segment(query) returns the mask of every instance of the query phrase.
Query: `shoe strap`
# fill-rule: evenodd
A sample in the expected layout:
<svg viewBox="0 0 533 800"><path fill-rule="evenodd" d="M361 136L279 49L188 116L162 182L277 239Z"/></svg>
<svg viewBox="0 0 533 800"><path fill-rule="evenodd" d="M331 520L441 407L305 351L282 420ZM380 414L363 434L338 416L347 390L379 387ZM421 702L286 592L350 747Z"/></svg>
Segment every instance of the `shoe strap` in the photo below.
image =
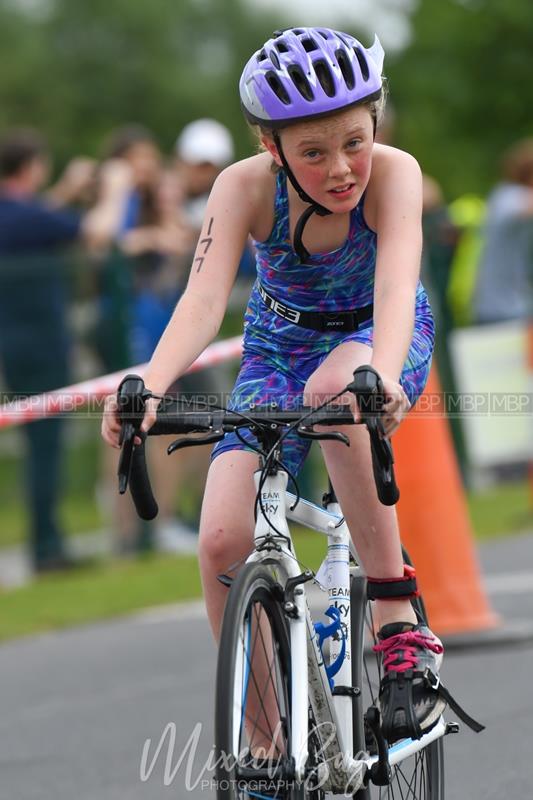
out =
<svg viewBox="0 0 533 800"><path fill-rule="evenodd" d="M439 678L429 668L424 671L423 676L425 684L437 693L467 726L471 728L474 732L478 733L484 730L486 727L474 719L465 711L441 682Z"/></svg>

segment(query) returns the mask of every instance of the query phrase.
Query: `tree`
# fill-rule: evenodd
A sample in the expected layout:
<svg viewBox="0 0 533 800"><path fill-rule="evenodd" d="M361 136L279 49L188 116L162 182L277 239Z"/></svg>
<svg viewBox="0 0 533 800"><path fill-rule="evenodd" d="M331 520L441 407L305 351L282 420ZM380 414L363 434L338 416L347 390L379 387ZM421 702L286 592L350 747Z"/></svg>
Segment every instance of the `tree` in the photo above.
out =
<svg viewBox="0 0 533 800"><path fill-rule="evenodd" d="M268 15L250 14L240 0L93 0L42 0L37 14L34 3L28 11L8 0L0 0L0 41L4 63L10 66L0 74L0 125L33 124L47 134L61 161L79 151L98 156L104 136L114 127L129 122L141 122L157 134L163 146L168 149L185 123L199 116L214 116L227 124L236 136L239 155L250 154L251 143L241 118L237 89L240 72L254 45L258 47L276 25Z"/></svg>
<svg viewBox="0 0 533 800"><path fill-rule="evenodd" d="M406 51L395 59L390 68L391 95L398 112L398 144L417 155L424 170L437 177L450 197L467 191L485 192L497 177L499 157L504 149L516 139L533 134L533 93L531 77L533 70L533 17L530 0L422 0L413 16L413 41Z"/></svg>

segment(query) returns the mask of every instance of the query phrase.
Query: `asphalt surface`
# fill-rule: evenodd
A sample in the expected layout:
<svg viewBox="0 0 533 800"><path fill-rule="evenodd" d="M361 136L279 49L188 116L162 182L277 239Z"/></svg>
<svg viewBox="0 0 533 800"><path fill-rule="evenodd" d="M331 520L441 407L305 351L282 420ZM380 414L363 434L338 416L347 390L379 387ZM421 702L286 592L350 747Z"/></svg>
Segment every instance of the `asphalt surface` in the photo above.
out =
<svg viewBox="0 0 533 800"><path fill-rule="evenodd" d="M180 609L161 609L128 619L15 641L0 647L0 800L167 800L171 798L201 800L214 797L208 763L212 745L212 713L215 669L215 650L200 603ZM517 800L533 798L533 637L527 640L447 650L443 680L472 715L487 724L487 730L478 736L463 727L461 733L446 738L447 800ZM533 534L486 544L480 552L493 607L508 621L533 625ZM167 738L156 758L157 746L166 730Z"/></svg>

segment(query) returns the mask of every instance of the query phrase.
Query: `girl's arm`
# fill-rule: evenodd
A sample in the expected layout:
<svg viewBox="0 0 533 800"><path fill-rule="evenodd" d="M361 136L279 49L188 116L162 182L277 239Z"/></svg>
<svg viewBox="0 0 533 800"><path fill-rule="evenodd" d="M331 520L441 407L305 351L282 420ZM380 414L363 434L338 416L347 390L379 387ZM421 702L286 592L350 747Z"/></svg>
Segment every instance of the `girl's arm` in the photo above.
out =
<svg viewBox="0 0 533 800"><path fill-rule="evenodd" d="M419 277L422 246L422 180L420 168L415 159L402 151L390 149L379 165L376 189L376 227L378 239L374 297L374 338L372 363L379 373L397 382L399 378L407 356L413 334L416 292Z"/></svg>
<svg viewBox="0 0 533 800"><path fill-rule="evenodd" d="M193 362L197 357L216 336L222 323L228 300L238 269L240 257L253 221L254 205L250 197L250 182L245 165L241 162L228 168L216 179L207 206L202 229L194 256L187 287L178 304L154 353L144 376L145 385L156 394L164 393L168 388Z"/></svg>

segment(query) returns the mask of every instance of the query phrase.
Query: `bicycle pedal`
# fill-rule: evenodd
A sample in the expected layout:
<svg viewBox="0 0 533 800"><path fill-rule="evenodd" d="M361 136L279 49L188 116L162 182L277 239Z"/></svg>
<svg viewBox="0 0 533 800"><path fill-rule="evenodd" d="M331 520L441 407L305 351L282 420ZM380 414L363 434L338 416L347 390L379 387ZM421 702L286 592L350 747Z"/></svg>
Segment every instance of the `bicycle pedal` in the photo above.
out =
<svg viewBox="0 0 533 800"><path fill-rule="evenodd" d="M446 724L445 733L445 735L458 733L460 730L460 725L456 722L450 722Z"/></svg>

